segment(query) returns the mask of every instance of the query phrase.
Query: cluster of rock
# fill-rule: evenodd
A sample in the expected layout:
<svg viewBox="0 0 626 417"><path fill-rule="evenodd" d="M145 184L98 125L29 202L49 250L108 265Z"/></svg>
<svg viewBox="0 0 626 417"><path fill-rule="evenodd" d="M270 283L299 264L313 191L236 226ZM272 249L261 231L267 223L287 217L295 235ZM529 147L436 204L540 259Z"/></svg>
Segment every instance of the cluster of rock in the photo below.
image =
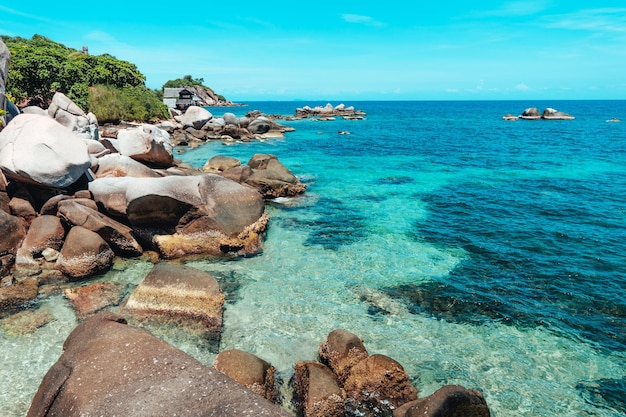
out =
<svg viewBox="0 0 626 417"><path fill-rule="evenodd" d="M45 376L30 406L27 417L98 415L126 415L141 416L164 415L238 415L246 412L255 415L287 416L286 408L279 407L284 398L275 366L252 354L238 349L224 350L217 355L212 367L206 366L143 330L127 325L127 319L110 312L99 312L81 323L65 341L62 355ZM481 392L456 385L444 386L431 395L421 398L401 365L390 357L380 354L370 355L359 337L343 329L338 329L331 332L318 348L319 361L310 360L297 362L287 390L292 390L292 402L297 415L305 417L335 417L354 416L377 417L455 416L488 417L491 413ZM141 314L176 320L195 319L201 328L220 331L223 296L211 277L187 267L157 265L133 293L122 310L129 314ZM159 296L164 296L168 302L161 302ZM185 296L196 294L190 301Z"/></svg>
<svg viewBox="0 0 626 417"><path fill-rule="evenodd" d="M507 120L512 121L520 119L529 120L572 120L576 118L571 115L557 110L552 108L547 108L540 114L538 108L527 108L521 115L517 116L509 113L503 116L503 120Z"/></svg>
<svg viewBox="0 0 626 417"><path fill-rule="evenodd" d="M268 138L284 136L285 132L293 131L293 128L281 125L257 110L249 111L245 116L237 118L232 112L227 112L221 117L215 117L205 107L191 106L184 113L175 109L169 109L172 119L159 123L155 126L169 134L172 145L177 146L189 146L193 147L203 142L213 140L220 140L225 144L236 142L247 142L253 140L262 140ZM117 126L105 125L102 130L102 135L115 138L118 130L125 126Z"/></svg>
<svg viewBox="0 0 626 417"><path fill-rule="evenodd" d="M62 94L56 93L48 110L30 108L13 119L0 133L0 233L4 236L0 243L0 277L4 277L0 289L0 306L17 305L36 296L37 280L76 279L103 272L111 267L114 257L137 257L148 251L161 258L177 258L190 255L235 256L258 253L268 221L263 199L304 193L305 186L272 155L254 155L246 166L231 158L225 164L209 164L205 171L193 169L174 160L169 132L152 125L139 125L117 130L115 138L100 135L95 116L85 113Z"/></svg>
<svg viewBox="0 0 626 417"><path fill-rule="evenodd" d="M335 106L329 103L324 106L316 106L312 108L308 105L301 108L297 108L294 117L291 119L296 119L317 118L315 120L334 120L334 117L341 117L347 120L356 120L363 119L365 115L364 111L357 110L352 106L346 107L344 103Z"/></svg>

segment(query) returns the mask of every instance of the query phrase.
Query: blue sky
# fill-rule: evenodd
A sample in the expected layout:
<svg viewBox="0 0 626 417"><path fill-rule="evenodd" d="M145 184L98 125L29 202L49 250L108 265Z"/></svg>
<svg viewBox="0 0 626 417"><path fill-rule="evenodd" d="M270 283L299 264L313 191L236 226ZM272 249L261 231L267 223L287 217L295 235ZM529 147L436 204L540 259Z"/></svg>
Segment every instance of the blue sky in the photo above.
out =
<svg viewBox="0 0 626 417"><path fill-rule="evenodd" d="M134 63L147 78L147 87L160 88L165 81L190 74L233 101L274 100L384 100L579 99L626 99L626 4L623 0L594 2L543 0L511 1L441 1L417 2L390 0L328 3L283 1L266 2L238 1L133 2L129 1L83 2L80 6L35 0L30 2L13 1L0 6L0 34L29 38L36 33L77 49L87 45L91 54L107 53Z"/></svg>

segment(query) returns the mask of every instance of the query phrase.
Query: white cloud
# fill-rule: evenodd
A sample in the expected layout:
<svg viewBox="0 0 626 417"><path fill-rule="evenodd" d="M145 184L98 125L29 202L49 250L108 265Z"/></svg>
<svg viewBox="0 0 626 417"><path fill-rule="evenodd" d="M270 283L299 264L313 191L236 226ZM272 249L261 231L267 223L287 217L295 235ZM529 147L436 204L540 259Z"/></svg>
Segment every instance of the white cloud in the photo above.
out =
<svg viewBox="0 0 626 417"><path fill-rule="evenodd" d="M546 18L546 26L550 28L574 30L601 31L602 32L626 32L626 8L600 8L596 9L587 9L560 15L554 15Z"/></svg>
<svg viewBox="0 0 626 417"><path fill-rule="evenodd" d="M522 91L527 91L531 89L524 83L520 83L515 86L515 90Z"/></svg>
<svg viewBox="0 0 626 417"><path fill-rule="evenodd" d="M359 15L355 14L343 14L341 16L343 20L349 23L360 24L376 27L381 27L386 26L385 24L376 20L370 16Z"/></svg>

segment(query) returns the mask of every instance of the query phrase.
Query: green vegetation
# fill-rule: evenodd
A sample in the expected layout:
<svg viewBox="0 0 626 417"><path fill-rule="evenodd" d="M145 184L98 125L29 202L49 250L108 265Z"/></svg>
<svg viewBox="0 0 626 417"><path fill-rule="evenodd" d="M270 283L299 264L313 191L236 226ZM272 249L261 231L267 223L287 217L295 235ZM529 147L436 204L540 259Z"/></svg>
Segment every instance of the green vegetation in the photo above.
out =
<svg viewBox="0 0 626 417"><path fill-rule="evenodd" d="M99 120L115 122L121 120L148 121L158 118L168 117L167 108L161 101L159 95L145 86L145 77L134 64L116 58L108 54L95 56L70 48L39 35L35 35L29 40L18 37L1 37L11 53L11 61L7 83L7 90L14 98L16 103L46 107L56 91L62 92L84 110L93 112Z"/></svg>

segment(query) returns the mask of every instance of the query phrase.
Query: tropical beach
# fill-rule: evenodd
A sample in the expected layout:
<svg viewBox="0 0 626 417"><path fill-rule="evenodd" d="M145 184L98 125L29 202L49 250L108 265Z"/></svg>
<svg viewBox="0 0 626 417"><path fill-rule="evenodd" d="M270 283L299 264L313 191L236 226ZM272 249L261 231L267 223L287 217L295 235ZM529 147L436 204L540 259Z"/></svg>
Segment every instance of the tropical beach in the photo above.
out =
<svg viewBox="0 0 626 417"><path fill-rule="evenodd" d="M172 76L162 89L146 88L141 67L105 54L65 47L39 35L23 40L4 28L14 64L2 59L3 128L0 132L1 216L0 370L2 415L210 415L399 416L428 415L518 416L587 415L612 417L626 415L624 212L626 133L623 122L626 102L611 95L620 89L597 90L525 94L478 88L460 100L427 100L428 92L406 100L364 99L340 89L323 99L281 100L279 93L231 95L206 86L204 78ZM33 67L46 55L61 57L59 68L83 68L85 74L106 74L106 67L120 69L105 87L92 80L60 92L73 77L60 78L56 87L21 96L30 87L15 69ZM488 11L494 16L517 16L521 28L526 18L549 30L573 30L548 9L507 5ZM343 23L381 32L391 21L388 15L342 14ZM612 16L608 9L583 9L569 15L569 26L583 16ZM488 12L460 14L465 22L486 21ZM112 112L117 106L134 112L128 118ZM33 18L8 8L9 15Z"/></svg>

